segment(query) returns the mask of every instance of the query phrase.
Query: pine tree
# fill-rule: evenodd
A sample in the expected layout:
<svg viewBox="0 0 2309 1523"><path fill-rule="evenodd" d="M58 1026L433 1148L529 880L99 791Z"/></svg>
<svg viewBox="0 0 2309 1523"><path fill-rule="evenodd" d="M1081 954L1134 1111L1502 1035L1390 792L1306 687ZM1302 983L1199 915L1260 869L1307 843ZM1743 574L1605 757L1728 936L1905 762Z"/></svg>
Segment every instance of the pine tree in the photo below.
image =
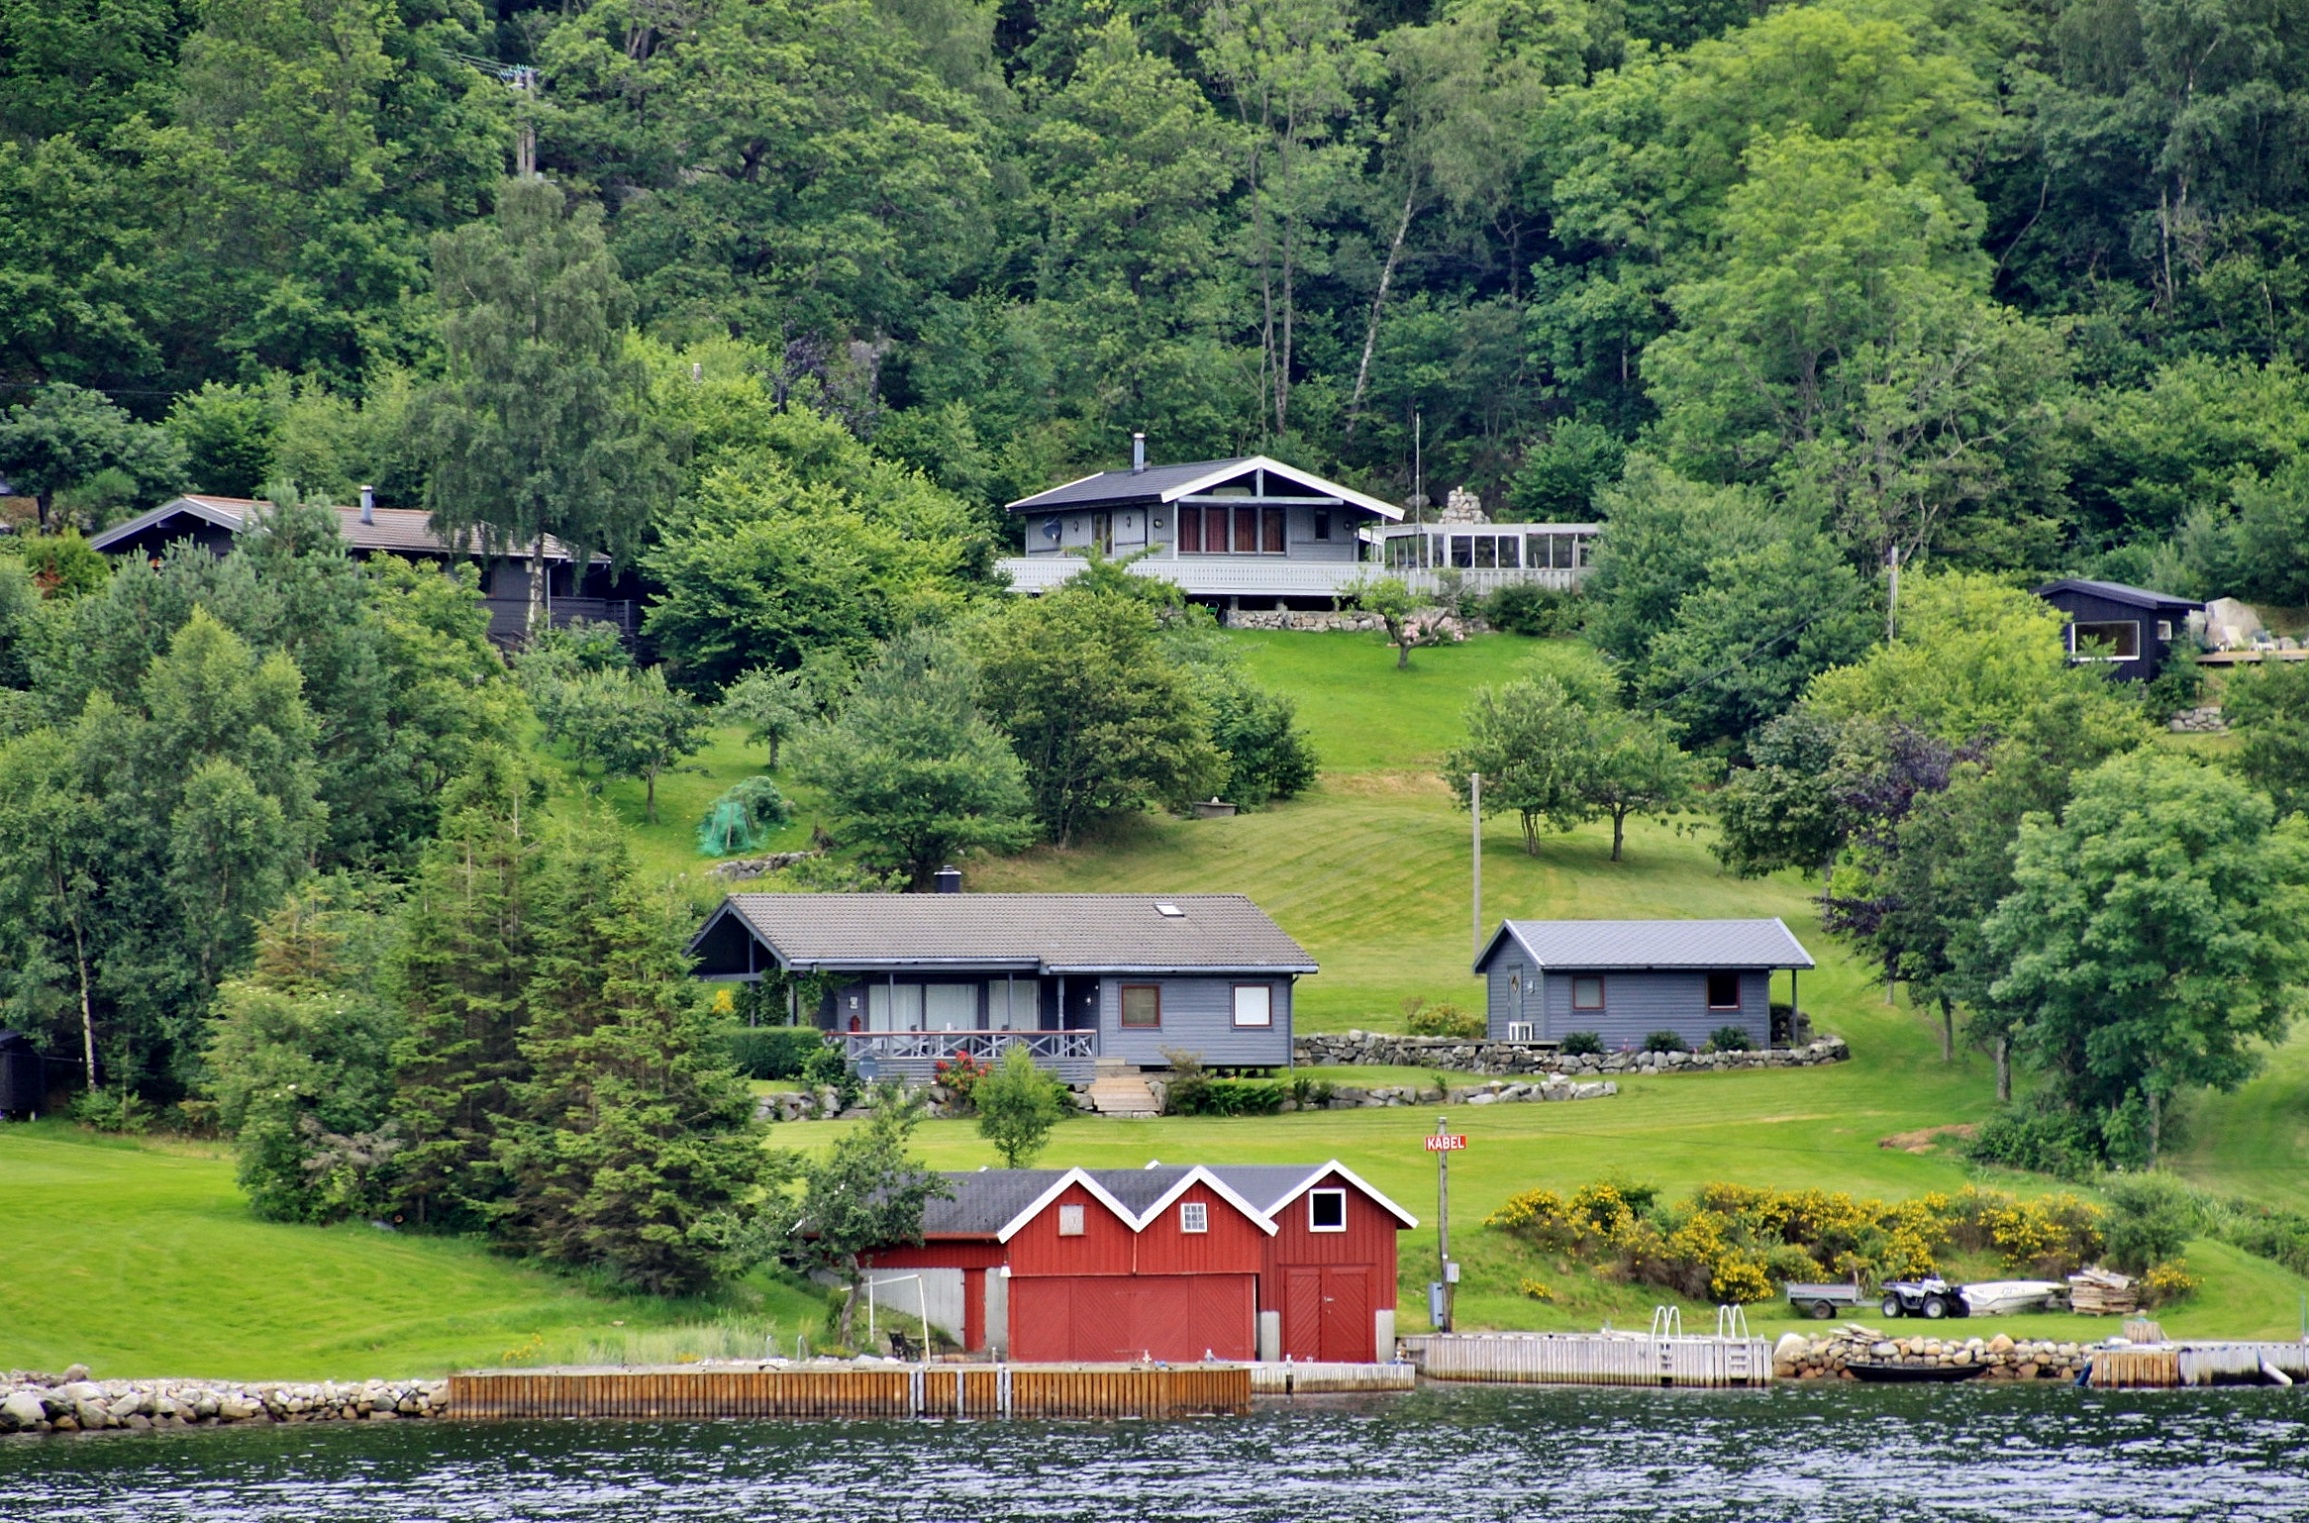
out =
<svg viewBox="0 0 2309 1523"><path fill-rule="evenodd" d="M501 749L485 748L474 770L451 787L442 833L425 855L409 903L399 977L407 1026L393 1053L399 1078L393 1111L408 1141L398 1161L396 1203L417 1224L448 1229L475 1226L504 1192L492 1152L498 1127L511 1102L511 1086L524 1075L517 1039L536 950L529 903L538 869L537 825L519 762Z"/></svg>
<svg viewBox="0 0 2309 1523"><path fill-rule="evenodd" d="M519 1044L528 1076L510 1088L514 1113L497 1136L496 1153L511 1193L492 1210L506 1245L561 1264L606 1268L617 1280L659 1295L702 1290L734 1263L738 1223L735 1212L763 1178L766 1160L749 1093L718 1052L680 950L682 931L668 905L652 903L640 885L621 833L598 821L567 831L549 847L531 906L537 948Z"/></svg>

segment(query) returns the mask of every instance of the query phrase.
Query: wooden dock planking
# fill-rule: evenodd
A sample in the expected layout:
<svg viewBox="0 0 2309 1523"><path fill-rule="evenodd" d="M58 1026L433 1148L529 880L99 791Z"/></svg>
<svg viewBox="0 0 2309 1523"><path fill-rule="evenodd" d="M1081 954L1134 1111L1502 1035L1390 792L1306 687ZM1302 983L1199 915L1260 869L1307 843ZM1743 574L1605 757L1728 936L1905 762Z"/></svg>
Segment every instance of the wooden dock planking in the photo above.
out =
<svg viewBox="0 0 2309 1523"><path fill-rule="evenodd" d="M446 1415L454 1419L591 1418L687 1419L750 1418L1163 1418L1194 1415L1240 1415L1250 1408L1251 1378L1248 1366L1060 1367L937 1365L722 1370L477 1371L450 1376Z"/></svg>

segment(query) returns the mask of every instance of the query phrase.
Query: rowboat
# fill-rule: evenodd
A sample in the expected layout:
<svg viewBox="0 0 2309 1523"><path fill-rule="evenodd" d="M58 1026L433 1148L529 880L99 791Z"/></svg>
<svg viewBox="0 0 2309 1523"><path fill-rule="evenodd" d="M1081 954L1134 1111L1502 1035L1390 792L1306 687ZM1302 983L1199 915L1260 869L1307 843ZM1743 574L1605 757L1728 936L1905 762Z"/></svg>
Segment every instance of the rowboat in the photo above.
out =
<svg viewBox="0 0 2309 1523"><path fill-rule="evenodd" d="M1891 1363L1854 1363L1846 1366L1859 1380L1875 1383L1948 1383L1965 1380L1984 1374L1987 1368L1986 1364L1948 1365L1918 1365Z"/></svg>

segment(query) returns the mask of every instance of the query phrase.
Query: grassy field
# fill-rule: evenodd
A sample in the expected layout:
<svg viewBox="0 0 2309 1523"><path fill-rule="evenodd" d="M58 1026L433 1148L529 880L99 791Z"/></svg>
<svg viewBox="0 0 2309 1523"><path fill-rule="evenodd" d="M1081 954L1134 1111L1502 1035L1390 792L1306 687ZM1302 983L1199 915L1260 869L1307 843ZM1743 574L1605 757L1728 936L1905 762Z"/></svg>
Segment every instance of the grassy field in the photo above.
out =
<svg viewBox="0 0 2309 1523"><path fill-rule="evenodd" d="M46 1124L0 1132L0 1281L21 1289L0 1325L0 1366L89 1362L102 1373L178 1371L260 1376L400 1374L457 1363L573 1357L617 1337L652 1339L701 1316L790 1331L821 1310L809 1294L761 1279L711 1308L602 1296L456 1243L255 1223L232 1187L230 1161L214 1150L107 1142ZM1801 989L1818 1026L1850 1040L1855 1060L1830 1069L1624 1080L1620 1096L1596 1102L1463 1108L1451 1116L1472 1145L1454 1164L1454 1250L1467 1269L1459 1304L1462 1326L1561 1328L1642 1322L1657 1293L1605 1284L1527 1253L1477 1223L1515 1190L1569 1188L1618 1170L1681 1193L1710 1179L1893 1195L1958 1188L1978 1175L1956 1157L1880 1147L1891 1135L1984 1117L1992 1107L1992 1073L1980 1054L1942 1064L1932 1021L1883 995L1820 928L1806 885L1792 876L1743 883L1718 871L1697 822L1632 827L1626 862L1611 864L1603 829L1547 837L1530 858L1510 818L1485 830L1487 917L1783 916L1821 963ZM973 888L1248 892L1314 953L1324 971L1300 986L1304 1028L1397 1027L1406 996L1481 1003L1469 964L1469 827L1435 774L1469 693L1534 661L1555 666L1586 659L1579 647L1494 636L1418 653L1408 674L1374 636L1240 635L1251 670L1296 698L1325 763L1323 781L1301 800L1224 822L1140 821L1089 847L967 864ZM1239 1120L1069 1121L1044 1158L1050 1165L1343 1160L1423 1218L1404 1240L1403 1326L1419 1326L1434 1252L1434 1166L1417 1142L1433 1113L1404 1109ZM2295 1040L2244 1092L2195 1104L2180 1172L2222 1192L2297 1204L2309 1169L2309 1041ZM708 802L761 759L735 732L721 732L694 768L660 780L661 824L643 826L639 785L612 783L598 793L631 827L642 860L710 899L692 833ZM2182 1334L2293 1336L2305 1281L2213 1243L2196 1243L2187 1255L2207 1289L2164 1319ZM966 1122L927 1125L924 1150L939 1167L975 1168L995 1158ZM776 1146L822 1148L844 1123L780 1127ZM2050 1317L1998 1324L2096 1337L2110 1325ZM1550 1283L1560 1300L1543 1306L1516 1292L1527 1275ZM779 846L801 845L810 829L807 796ZM2025 1194L2048 1189L2044 1180L1987 1180ZM1768 1305L1750 1310L1759 1329L1781 1322Z"/></svg>

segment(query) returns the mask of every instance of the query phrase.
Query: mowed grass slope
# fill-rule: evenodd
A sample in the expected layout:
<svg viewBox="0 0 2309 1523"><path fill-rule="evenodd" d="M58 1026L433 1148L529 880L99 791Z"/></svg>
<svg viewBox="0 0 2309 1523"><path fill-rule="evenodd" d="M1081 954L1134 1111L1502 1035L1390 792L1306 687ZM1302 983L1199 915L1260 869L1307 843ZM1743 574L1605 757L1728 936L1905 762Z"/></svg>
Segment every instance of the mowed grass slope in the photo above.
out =
<svg viewBox="0 0 2309 1523"><path fill-rule="evenodd" d="M83 1359L103 1374L209 1373L247 1378L403 1374L465 1364L575 1357L619 1334L711 1317L778 1324L782 1341L823 1311L814 1295L760 1277L715 1306L604 1296L462 1244L348 1226L326 1230L263 1224L249 1216L222 1150L109 1142L46 1122L0 1129L0 1282L17 1288L0 1321L0 1364L52 1368ZM1850 1039L1855 1060L1832 1068L1624 1081L1616 1098L1575 1104L1461 1107L1450 1119L1473 1140L1453 1162L1454 1250L1468 1274L1458 1303L1462 1326L1569 1328L1642 1322L1657 1292L1609 1285L1531 1254L1477 1224L1513 1192L1628 1173L1679 1194L1711 1179L1894 1196L1959 1188L1977 1176L1943 1148L1921 1155L1878 1146L1887 1136L1987 1115L1993 1074L1978 1053L1943 1065L1929 1017L1885 1001L1864 970L1821 932L1807 886L1792 875L1745 883L1719 872L1698 822L1631 829L1627 861L1613 865L1602 828L1548 836L1531 859L1511 818L1491 820L1485 836L1486 917L1783 916L1822 964L1801 986L1818 1027ZM1144 820L1091 847L968 864L972 888L1248 892L1316 955L1324 971L1300 986L1303 1028L1396 1027L1407 995L1481 1005L1469 964L1468 825L1436 774L1469 695L1533 662L1556 669L1592 658L1578 645L1494 637L1418 653L1408 674L1375 636L1237 635L1256 675L1295 697L1326 764L1308 797L1229 821ZM1433 1110L1395 1109L1237 1120L1068 1121L1041 1162L1126 1167L1162 1162L1346 1162L1422 1218L1403 1240L1402 1326L1420 1327L1435 1248L1433 1161L1419 1146ZM2309 1170L2309 1044L2296 1041L2240 1095L2200 1101L2181 1171L2224 1192L2297 1205ZM643 826L639 784L588 788L557 767L560 794L594 793L630 827L641 861L710 900L692 832L710 800L764 759L734 731L720 731L694 768L660 780L660 825ZM2305 1281L2209 1242L2187 1254L2207 1290L2164 1320L2182 1335L2292 1336ZM923 1150L939 1168L974 1168L997 1161L968 1122L926 1125ZM781 1126L772 1144L806 1150L828 1145L849 1123ZM2050 1317L1998 1324L2098 1337L2114 1324ZM1560 1298L1546 1305L1518 1294L1522 1278L1545 1280ZM2058 1186L2008 1175L1986 1181L2025 1194ZM778 847L807 841L808 798ZM1760 1329L1780 1323L1770 1305L1750 1309Z"/></svg>

